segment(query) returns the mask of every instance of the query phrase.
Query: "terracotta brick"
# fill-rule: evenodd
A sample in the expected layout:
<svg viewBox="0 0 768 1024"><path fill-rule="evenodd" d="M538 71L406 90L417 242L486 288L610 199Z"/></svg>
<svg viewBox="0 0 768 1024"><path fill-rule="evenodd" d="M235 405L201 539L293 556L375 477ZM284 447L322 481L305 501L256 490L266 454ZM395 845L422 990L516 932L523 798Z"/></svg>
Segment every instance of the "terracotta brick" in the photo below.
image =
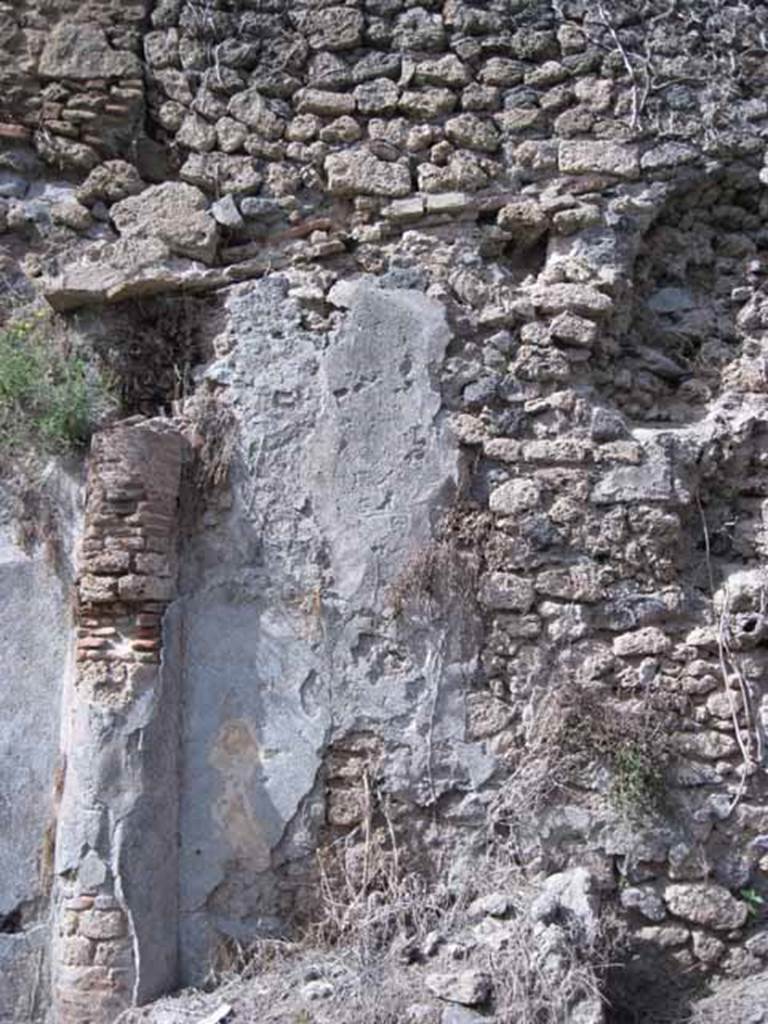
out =
<svg viewBox="0 0 768 1024"><path fill-rule="evenodd" d="M106 647L108 644L106 639L102 637L87 636L78 640L77 644L78 650L97 650Z"/></svg>
<svg viewBox="0 0 768 1024"><path fill-rule="evenodd" d="M75 911L80 911L90 909L93 905L94 901L93 897L83 896L76 896L65 899L64 904L65 909Z"/></svg>
<svg viewBox="0 0 768 1024"><path fill-rule="evenodd" d="M148 640L158 640L160 633L158 625L148 626L134 628L133 635L135 639Z"/></svg>
<svg viewBox="0 0 768 1024"><path fill-rule="evenodd" d="M160 639L154 639L150 640L146 639L134 639L132 642L132 647L134 651L155 651L159 649L160 645Z"/></svg>

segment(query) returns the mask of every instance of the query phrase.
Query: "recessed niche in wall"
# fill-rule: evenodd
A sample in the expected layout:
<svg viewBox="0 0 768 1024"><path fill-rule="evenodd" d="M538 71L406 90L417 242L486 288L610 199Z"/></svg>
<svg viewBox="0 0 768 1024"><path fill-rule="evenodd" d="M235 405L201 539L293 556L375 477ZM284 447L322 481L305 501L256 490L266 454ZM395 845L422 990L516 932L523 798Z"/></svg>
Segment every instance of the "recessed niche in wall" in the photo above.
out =
<svg viewBox="0 0 768 1024"><path fill-rule="evenodd" d="M634 297L628 326L617 339L618 352L607 369L606 383L610 398L631 420L648 423L683 424L699 419L720 390L723 367L740 355L742 337L735 321L739 306L733 290L756 282L756 268L768 247L768 234L762 225L757 169L740 164L680 190L669 199L642 240L634 267Z"/></svg>

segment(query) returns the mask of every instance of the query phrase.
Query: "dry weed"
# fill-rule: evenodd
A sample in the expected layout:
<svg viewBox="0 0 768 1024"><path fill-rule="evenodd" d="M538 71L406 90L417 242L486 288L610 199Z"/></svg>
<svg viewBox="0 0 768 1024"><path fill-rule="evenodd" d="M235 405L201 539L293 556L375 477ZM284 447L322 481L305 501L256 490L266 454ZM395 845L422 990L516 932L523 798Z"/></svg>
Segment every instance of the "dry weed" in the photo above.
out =
<svg viewBox="0 0 768 1024"><path fill-rule="evenodd" d="M238 1013L264 1024L291 1024L306 1020L318 1024L400 1024L412 1020L411 1007L433 1001L425 984L425 971L452 969L453 959L443 960L440 950L448 944L465 951L461 965L489 972L493 980L493 1015L498 1024L564 1024L581 1002L598 1000L607 957L604 945L584 943L584 937L560 928L549 930L534 922L528 912L536 891L519 867L482 858L462 889L444 880L430 886L412 876L400 878L395 892L376 900L344 902L345 892L325 891L333 921L344 915L344 935L329 944L318 941L318 932L298 943L263 942L247 949L230 950L227 970L218 976L217 999L236 1002ZM472 934L478 920L468 912L474 898L501 890L510 900L508 918L494 923L504 932L495 948L477 944ZM325 997L307 1002L300 990L315 981Z"/></svg>
<svg viewBox="0 0 768 1024"><path fill-rule="evenodd" d="M223 488L228 481L236 446L236 423L234 414L227 403L210 392L200 392L189 405L186 411L192 434L192 444L195 455L191 468L192 483L196 491L202 494L209 494Z"/></svg>
<svg viewBox="0 0 768 1024"><path fill-rule="evenodd" d="M539 890L519 864L514 847L496 837L489 840L483 853L465 863L463 870L456 871L457 859L448 857L439 873L433 876L411 869L402 830L391 817L385 795L377 792L374 780L366 773L360 781L362 814L359 825L324 847L319 854L319 914L296 942L263 941L244 948L228 939L219 950L212 978L218 982L217 998L235 1003L238 1015L267 1024L402 1024L413 1019L412 1007L435 1002L424 981L428 971L455 970L455 950L461 950L461 966L487 971L493 979L492 1011L497 1024L562 1024L580 1003L598 1000L606 958L605 947L564 923L550 929L536 921L529 909ZM472 907L477 898L502 893L509 904L504 918L489 922L497 937L489 943L478 939L476 930L484 916ZM306 992L313 983L319 995L312 999Z"/></svg>
<svg viewBox="0 0 768 1024"><path fill-rule="evenodd" d="M611 780L606 795L615 812L627 819L652 817L666 808L667 796L666 774L672 758L669 738L674 732L674 721L680 711L661 695L650 692L640 701L616 700L610 691L576 686L544 692L536 707L522 745L509 756L509 770L492 810L493 826L517 845L520 858L528 856L531 838L537 836L544 812L558 801L569 800L596 789L596 775L601 768L607 771Z"/></svg>
<svg viewBox="0 0 768 1024"><path fill-rule="evenodd" d="M395 615L431 619L456 600L474 602L483 565L482 551L490 526L488 514L469 505L460 502L446 511L437 525L434 538L412 555L389 588L388 599Z"/></svg>

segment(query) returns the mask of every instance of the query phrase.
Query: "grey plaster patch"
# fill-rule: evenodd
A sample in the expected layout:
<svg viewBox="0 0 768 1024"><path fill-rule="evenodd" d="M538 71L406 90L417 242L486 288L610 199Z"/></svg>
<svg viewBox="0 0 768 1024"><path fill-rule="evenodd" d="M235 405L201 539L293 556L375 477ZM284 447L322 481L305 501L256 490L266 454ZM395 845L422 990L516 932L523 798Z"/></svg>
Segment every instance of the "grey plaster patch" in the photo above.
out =
<svg viewBox="0 0 768 1024"><path fill-rule="evenodd" d="M36 1022L44 1020L48 1001L48 928L43 922L18 934L0 934L0 1024L19 1024L23 1022Z"/></svg>
<svg viewBox="0 0 768 1024"><path fill-rule="evenodd" d="M492 763L481 748L464 743L464 691L476 652L472 629L445 620L433 636L428 622L401 629L386 616L387 588L410 556L428 540L435 515L456 490L458 452L437 421L441 402L436 380L450 335L442 306L417 291L381 289L365 278L346 289L338 329L327 334L302 329L299 309L279 279L233 288L226 302L226 328L219 340L232 350L208 369L207 377L227 387L240 432L231 508L190 541L181 561L187 568L171 625L183 638L184 722L183 726L181 918L182 973L187 981L196 978L218 933L244 938L280 927L274 870L276 849L314 789L325 746L334 739L375 725L384 741L388 786L427 804L441 788L483 783Z"/></svg>
<svg viewBox="0 0 768 1024"><path fill-rule="evenodd" d="M0 935L0 1021L34 1020L46 999L47 955L46 900L47 832L54 818L54 782L57 764L62 686L66 667L71 625L66 588L40 550L27 554L18 547L9 526L0 527L0 685L0 917L5 920L5 934ZM62 501L62 519L66 519L66 503Z"/></svg>

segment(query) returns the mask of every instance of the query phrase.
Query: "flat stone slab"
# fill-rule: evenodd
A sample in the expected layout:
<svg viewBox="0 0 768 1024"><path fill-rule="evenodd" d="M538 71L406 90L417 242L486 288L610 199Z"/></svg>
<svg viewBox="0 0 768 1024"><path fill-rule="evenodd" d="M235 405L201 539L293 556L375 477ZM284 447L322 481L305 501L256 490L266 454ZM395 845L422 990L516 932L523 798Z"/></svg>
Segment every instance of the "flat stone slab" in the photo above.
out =
<svg viewBox="0 0 768 1024"><path fill-rule="evenodd" d="M55 310L62 312L93 305L115 302L128 298L153 295L180 290L200 290L221 285L226 281L221 271L210 269L198 262L173 255L167 245L158 238L145 239L127 238L112 243L98 242L85 251L82 259L63 268L60 273L43 278L40 285L43 296Z"/></svg>

